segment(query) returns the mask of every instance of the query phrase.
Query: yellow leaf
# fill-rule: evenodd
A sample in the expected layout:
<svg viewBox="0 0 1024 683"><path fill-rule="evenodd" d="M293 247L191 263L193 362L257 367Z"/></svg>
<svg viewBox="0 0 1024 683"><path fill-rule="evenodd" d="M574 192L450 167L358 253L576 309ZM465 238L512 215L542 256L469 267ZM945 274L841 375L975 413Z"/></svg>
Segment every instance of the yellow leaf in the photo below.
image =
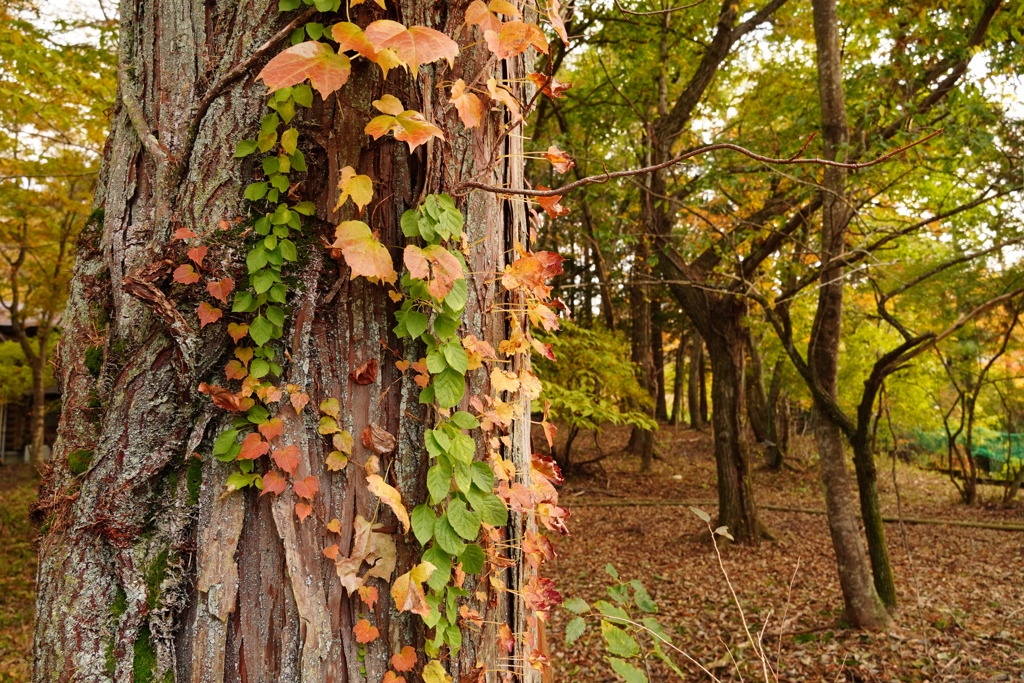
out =
<svg viewBox="0 0 1024 683"><path fill-rule="evenodd" d="M422 676L424 683L452 683L452 679L447 673L438 660L432 660L423 668Z"/></svg>
<svg viewBox="0 0 1024 683"><path fill-rule="evenodd" d="M340 191L334 210L338 210L350 196L361 212L369 204L373 197L372 179L368 176L356 174L355 170L350 166L346 166L341 171L341 175L338 185Z"/></svg>
<svg viewBox="0 0 1024 683"><path fill-rule="evenodd" d="M410 525L410 520L408 512L402 502L401 495L399 491L385 482L378 474L367 475L366 479L369 490L392 509L402 524L405 532L408 532Z"/></svg>
<svg viewBox="0 0 1024 683"><path fill-rule="evenodd" d="M429 579L435 569L434 565L429 562L422 562L406 573L396 578L392 585L391 593L395 604L400 611L410 611L427 618L430 614L430 609L426 602L426 598L422 584ZM426 681L426 669L424 669L424 678Z"/></svg>

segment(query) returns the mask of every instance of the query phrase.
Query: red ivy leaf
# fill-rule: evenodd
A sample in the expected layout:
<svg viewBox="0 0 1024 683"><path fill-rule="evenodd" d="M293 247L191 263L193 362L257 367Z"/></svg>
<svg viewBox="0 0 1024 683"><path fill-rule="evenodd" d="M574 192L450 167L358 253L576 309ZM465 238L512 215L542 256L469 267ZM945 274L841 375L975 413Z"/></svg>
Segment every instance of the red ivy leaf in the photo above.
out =
<svg viewBox="0 0 1024 683"><path fill-rule="evenodd" d="M304 392L295 392L290 394L290 401L296 413L301 413L305 406L310 400L309 396Z"/></svg>
<svg viewBox="0 0 1024 683"><path fill-rule="evenodd" d="M408 28L397 22L389 20L377 20L368 25L364 31L366 37L378 51L388 48L394 51L398 58L409 66L415 78L418 73L419 66L442 58L447 60L450 67L454 65L454 58L458 55L459 49L458 44L442 32L423 26L413 26Z"/></svg>
<svg viewBox="0 0 1024 683"><path fill-rule="evenodd" d="M248 334L249 327L248 324L242 323L230 323L227 328L228 333L236 344L237 343Z"/></svg>
<svg viewBox="0 0 1024 683"><path fill-rule="evenodd" d="M237 360L230 360L225 367L225 372L227 379L234 380L239 380L243 379L248 375L248 371L242 363Z"/></svg>
<svg viewBox="0 0 1024 683"><path fill-rule="evenodd" d="M267 493L273 493L278 496L285 491L287 480L275 471L272 470L263 475L263 490L260 495L261 496Z"/></svg>
<svg viewBox="0 0 1024 683"><path fill-rule="evenodd" d="M201 324L201 328L218 320L223 316L223 311L219 308L213 306L206 302L201 302L198 307L198 314Z"/></svg>
<svg viewBox="0 0 1024 683"><path fill-rule="evenodd" d="M217 385L210 385L206 383L201 383L198 388L200 392L209 395L215 404L215 405L231 412L240 412L248 410L254 404L254 400L250 398L245 398L226 389Z"/></svg>
<svg viewBox="0 0 1024 683"><path fill-rule="evenodd" d="M561 205L560 202L562 195L555 195L544 197L535 197L536 200L547 213L552 217L558 217L566 215L570 213L570 209ZM537 190L546 191L551 189L538 184Z"/></svg>
<svg viewBox="0 0 1024 683"><path fill-rule="evenodd" d="M209 250L208 246L199 246L188 250L187 255L189 259L196 263L197 267L202 267L202 263Z"/></svg>
<svg viewBox="0 0 1024 683"><path fill-rule="evenodd" d="M397 653L392 656L390 662L392 668L400 672L407 672L412 670L415 666L417 662L417 657L416 650L410 646L404 646L400 653Z"/></svg>
<svg viewBox="0 0 1024 683"><path fill-rule="evenodd" d="M237 459L246 460L254 460L270 451L270 445L264 440L260 434L255 433L251 433L243 440L241 450Z"/></svg>
<svg viewBox="0 0 1024 683"><path fill-rule="evenodd" d="M386 282L393 283L397 277L390 254L385 246L375 238L365 223L355 220L342 222L336 229L336 241L330 246L341 250L352 272L352 278L363 276L370 278L378 278Z"/></svg>
<svg viewBox="0 0 1024 683"><path fill-rule="evenodd" d="M206 288L209 293L224 304L228 303L228 296L233 290L235 284L233 278L227 277L219 281L212 281L207 283Z"/></svg>
<svg viewBox="0 0 1024 683"><path fill-rule="evenodd" d="M300 460L301 454L300 450L296 445L292 444L283 448L274 450L271 456L274 461L279 467L293 477Z"/></svg>
<svg viewBox="0 0 1024 683"><path fill-rule="evenodd" d="M312 512L312 507L308 504L304 502L298 502L295 506L295 514L299 517L300 521L304 521Z"/></svg>
<svg viewBox="0 0 1024 683"><path fill-rule="evenodd" d="M183 264L178 266L173 273L173 280L180 283L188 285L192 284L198 281L200 277L191 264Z"/></svg>
<svg viewBox="0 0 1024 683"><path fill-rule="evenodd" d="M572 88L572 82L560 82L555 78L546 76L545 74L538 72L534 72L527 77L540 89L542 93L550 98L555 99L564 97L564 92Z"/></svg>
<svg viewBox="0 0 1024 683"><path fill-rule="evenodd" d="M258 76L265 81L271 92L301 83L308 77L314 88L325 98L347 82L351 69L350 60L343 54L337 54L328 44L317 41L306 41L285 50L268 62Z"/></svg>
<svg viewBox="0 0 1024 683"><path fill-rule="evenodd" d="M293 481L293 489L298 496L308 499L312 499L319 490L319 480L315 475L309 475L305 479Z"/></svg>
<svg viewBox="0 0 1024 683"><path fill-rule="evenodd" d="M575 166L575 162L564 152L552 145L543 156L553 165L556 172L563 174Z"/></svg>
<svg viewBox="0 0 1024 683"><path fill-rule="evenodd" d="M365 619L362 619L356 623L353 629L357 642L364 644L369 643L377 639L380 634L378 629Z"/></svg>
<svg viewBox="0 0 1024 683"><path fill-rule="evenodd" d="M268 442L280 436L283 432L284 426L283 421L279 418L272 419L262 423L258 426L258 430Z"/></svg>

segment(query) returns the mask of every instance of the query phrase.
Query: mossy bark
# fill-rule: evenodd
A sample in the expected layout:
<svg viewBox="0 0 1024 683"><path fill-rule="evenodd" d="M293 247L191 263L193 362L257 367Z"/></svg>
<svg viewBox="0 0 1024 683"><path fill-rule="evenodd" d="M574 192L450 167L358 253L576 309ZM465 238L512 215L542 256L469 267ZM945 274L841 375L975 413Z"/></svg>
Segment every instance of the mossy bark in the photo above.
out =
<svg viewBox="0 0 1024 683"><path fill-rule="evenodd" d="M283 440L303 449L298 475L317 474L322 484L311 519L297 521L292 494L258 497L255 490L224 496L224 481L232 468L209 457L213 439L230 418L196 390L201 382L226 384L222 368L233 348L224 320L201 329L195 313L203 287L174 284L170 271L186 257L172 233L183 226L201 234L250 212L241 190L258 175L256 160L233 160L236 141L254 137L266 105L266 87L254 78L266 57L216 95L205 112L198 104L220 78L292 20L267 1L126 0L121 6L123 75L96 200L102 211L102 230L83 236L56 371L66 399L53 468L39 507L51 520L40 545L34 681L327 682L381 680L389 656L406 644L421 649L424 635L417 618L394 611L385 584L370 618L382 632L361 657L352 631L359 605L346 595L322 549L329 543L323 523L337 516L348 530L356 514L397 525L387 509L376 511L360 475L325 471L326 445L316 431L315 405L329 397L341 399L344 427L356 435L372 422L398 436L399 446L386 463L409 506L424 499L423 407L417 403L418 388L395 370L396 354L416 360L423 349L403 347L392 335L394 305L380 286L355 279L321 247L338 221L354 216L333 211L340 168L350 165L374 178L377 199L368 219L397 258L403 239L397 218L425 193L444 191L477 173L491 184L522 187L520 138L500 136L501 116L492 112L478 129L464 131L454 110L432 87L439 78L472 80L490 59L482 44L462 50L453 75L444 67L422 67L419 83L395 69L385 83L377 67L357 60L347 86L296 118L309 168L295 192L319 208L304 224L284 341L290 357L281 382L302 386L314 399L303 415L287 420ZM481 193L458 199L467 216L470 272L487 274L501 271L516 241L526 242L524 208ZM390 137L374 142L362 132L375 98L392 93L447 131L447 141L422 147L414 154ZM494 309L500 295L493 276L472 279L464 331L496 343L506 335L506 322ZM390 2L387 17L456 34L468 2L434 3ZM465 632L463 650L446 665L457 680L485 662L491 670L504 668L492 627ZM208 258L244 283L245 235L213 231ZM525 631L525 620L508 594L492 594L480 609L485 618ZM352 383L349 372L371 358L378 359L380 378L370 386ZM414 540L397 534L400 574L419 556ZM80 361L101 336L105 357L98 378ZM506 454L522 465L529 431L516 426ZM94 453L87 470L77 475L68 468L66 454L84 449ZM141 135L124 104L135 99L145 119ZM510 80L522 76L521 61L498 63ZM505 572L510 589L524 580L521 563ZM365 6L352 10L354 22L382 16ZM164 160L140 141L149 133L166 153ZM320 15L311 19L330 24L342 17ZM345 554L352 540L349 532L340 543Z"/></svg>

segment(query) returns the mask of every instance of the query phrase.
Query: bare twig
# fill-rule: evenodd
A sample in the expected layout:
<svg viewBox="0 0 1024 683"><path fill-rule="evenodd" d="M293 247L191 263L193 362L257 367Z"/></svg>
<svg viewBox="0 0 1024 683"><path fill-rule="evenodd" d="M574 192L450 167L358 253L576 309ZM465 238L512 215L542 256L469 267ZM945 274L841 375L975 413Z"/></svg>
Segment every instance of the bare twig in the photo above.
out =
<svg viewBox="0 0 1024 683"><path fill-rule="evenodd" d="M681 6L659 10L642 12L638 11L629 10L625 8L620 4L619 0L615 0L616 7L624 14L634 16L651 16L668 14L696 7L704 3L707 0L700 0Z"/></svg>
<svg viewBox="0 0 1024 683"><path fill-rule="evenodd" d="M896 149L868 162L852 163L845 163L819 158L778 158L763 156L741 146L729 143L719 143L696 148L664 162L642 168L611 172L586 177L551 190L520 189L489 185L472 181L463 182L456 190L476 189L498 194L540 197L552 197L561 196L575 189L593 184L602 184L614 179L647 174L671 167L696 156L719 150L732 150L762 163L781 165L818 165L853 170L867 168L884 162L941 134L944 130L940 129L922 138Z"/></svg>

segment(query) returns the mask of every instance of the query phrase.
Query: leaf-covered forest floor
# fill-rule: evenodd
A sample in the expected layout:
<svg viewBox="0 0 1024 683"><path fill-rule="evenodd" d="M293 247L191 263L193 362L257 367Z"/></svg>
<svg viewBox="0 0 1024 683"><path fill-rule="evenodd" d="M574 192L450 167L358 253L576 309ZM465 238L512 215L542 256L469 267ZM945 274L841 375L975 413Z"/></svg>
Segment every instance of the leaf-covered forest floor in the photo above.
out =
<svg viewBox="0 0 1024 683"><path fill-rule="evenodd" d="M30 658L34 602L34 585L36 562L34 540L38 531L29 519L29 506L36 500L38 480L35 468L29 465L9 465L0 466L0 683L23 683L30 680L31 665Z"/></svg>
<svg viewBox="0 0 1024 683"><path fill-rule="evenodd" d="M776 539L753 547L722 547L724 568L735 589L755 640L765 623L763 647L780 681L1024 681L1024 532L939 525L887 524L888 540L899 592L900 608L894 628L885 633L866 633L842 627L842 603L825 516L763 509L761 515ZM605 597L611 580L603 569L609 561L617 567L622 580L642 580L661 610L657 616L675 644L724 681L764 681L760 663L752 656L738 613L710 543L697 537L704 524L685 506L623 506L634 500L699 501L714 518L715 472L710 435L682 428L663 427L657 434L657 459L650 474L641 475L635 457L616 454L604 460L595 475L569 477L559 499L572 509L571 536L555 540L559 558L544 570L557 581L564 596L594 601ZM944 476L898 462L894 485L891 458L879 462L884 513L897 516L897 488L903 517L1024 523L1024 504L1006 510L992 502L968 509L958 503L954 487ZM557 609L549 622L547 637L555 667L554 680L584 683L618 680L603 657L603 640L592 618L583 637L566 650L563 628L572 615ZM803 472L756 472L756 499L761 505L822 510L823 506L816 464L798 452L791 461ZM602 453L615 453L624 447L629 433L611 428L600 437ZM573 458L583 460L596 456L591 436L580 436ZM704 673L676 657L689 681L710 680ZM679 680L651 662L650 681ZM987 485L981 495L994 501L1003 490Z"/></svg>

